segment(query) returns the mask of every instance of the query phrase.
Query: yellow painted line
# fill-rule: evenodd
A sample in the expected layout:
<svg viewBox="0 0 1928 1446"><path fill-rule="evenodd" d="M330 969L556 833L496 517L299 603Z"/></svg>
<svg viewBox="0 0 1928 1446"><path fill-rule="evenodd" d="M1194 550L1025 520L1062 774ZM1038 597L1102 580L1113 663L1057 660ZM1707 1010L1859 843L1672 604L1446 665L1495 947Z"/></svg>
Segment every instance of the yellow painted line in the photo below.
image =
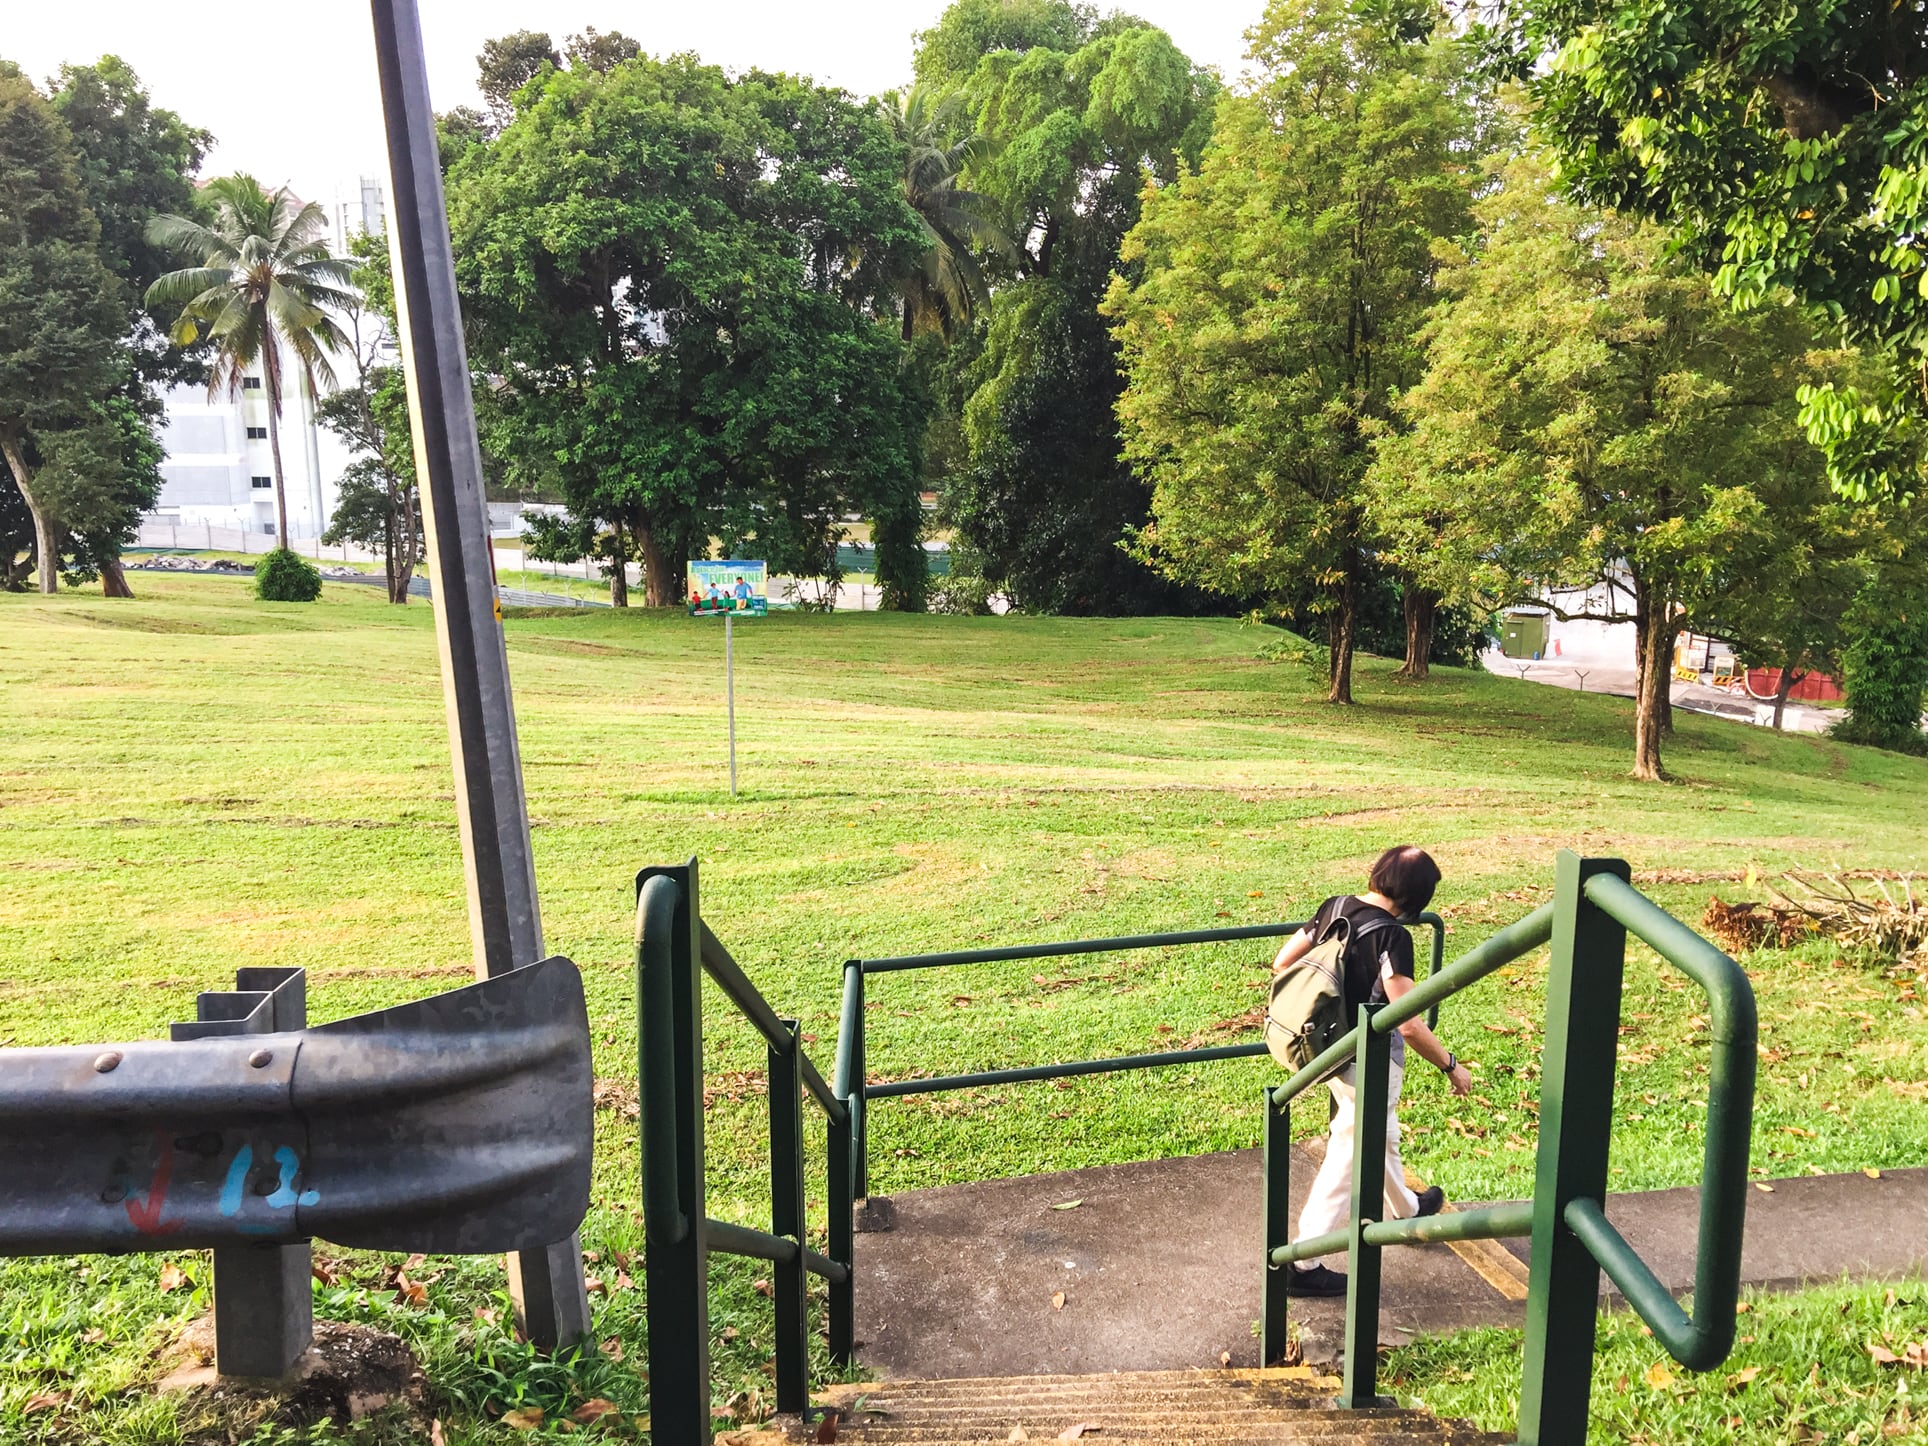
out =
<svg viewBox="0 0 1928 1446"><path fill-rule="evenodd" d="M1483 1239L1447 1242L1449 1248L1479 1277L1506 1300L1523 1301L1528 1297L1528 1269L1498 1240ZM1407 1187L1417 1193L1426 1189L1426 1182L1408 1167L1405 1172ZM1455 1213L1458 1208L1448 1202L1441 1213Z"/></svg>

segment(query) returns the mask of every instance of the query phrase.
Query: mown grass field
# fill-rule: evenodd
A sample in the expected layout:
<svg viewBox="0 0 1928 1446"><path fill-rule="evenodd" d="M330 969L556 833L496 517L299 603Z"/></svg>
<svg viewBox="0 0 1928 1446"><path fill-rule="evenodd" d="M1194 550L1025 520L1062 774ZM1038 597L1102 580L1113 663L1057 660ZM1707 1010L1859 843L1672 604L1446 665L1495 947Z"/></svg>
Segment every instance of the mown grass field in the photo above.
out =
<svg viewBox="0 0 1928 1446"><path fill-rule="evenodd" d="M676 614L583 610L508 623L547 942L584 969L601 1078L633 1081L632 878L640 865L700 858L705 916L779 1009L799 1015L827 1071L845 957L1304 917L1391 842L1422 842L1441 860L1449 957L1546 899L1557 847L1628 858L1655 899L1695 921L1711 892L1741 899L1747 868L1913 868L1928 854L1928 763L1681 714L1666 787L1630 781L1628 703L1450 670L1416 686L1366 662L1355 710L1326 708L1300 669L1258 660L1261 635L1228 621L776 616L736 629L741 797L726 792L720 629ZM316 606L256 604L244 580L136 574L137 601L0 596L0 878L0 1042L27 1044L154 1037L242 964L303 965L316 1021L464 983L469 954L440 689L428 609L387 607L377 589L331 584ZM876 982L869 1021L873 1079L1234 1039L1260 1001L1268 949L1246 945L897 976ZM1928 1034L1917 982L1816 943L1749 958L1766 1028L1753 1160L1762 1175L1893 1167L1928 1161ZM1255 1144L1258 1061L878 1104L872 1128L873 1190ZM149 1353L200 1300L206 1269L187 1259L190 1288L155 1294L159 1261L0 1263L0 1437L165 1441L185 1429L175 1406L132 1388L152 1375ZM368 1260L323 1293L324 1312L402 1328L428 1354L453 1440L512 1435L490 1417L526 1397L557 1416L589 1394L645 1414L640 1291L611 1289L598 1334L623 1339L626 1359L535 1366L499 1325L474 1318L499 1279L491 1262L442 1262L428 1311L393 1304ZM1476 1098L1460 1103L1422 1082L1408 1094L1409 1162L1458 1198L1519 1196L1529 1188L1542 971L1526 960L1506 978L1450 1005L1443 1033L1476 1067ZM1630 971L1613 1184L1626 1190L1689 1183L1698 1176L1705 1039L1692 989L1637 952ZM763 1210L760 1044L712 1000L706 1049L721 1094L710 1113L711 1213L755 1223ZM584 1235L605 1258L638 1249L635 1123L613 1108L599 1116L598 1204ZM768 1389L756 1336L769 1325L747 1271L718 1270L719 1398Z"/></svg>

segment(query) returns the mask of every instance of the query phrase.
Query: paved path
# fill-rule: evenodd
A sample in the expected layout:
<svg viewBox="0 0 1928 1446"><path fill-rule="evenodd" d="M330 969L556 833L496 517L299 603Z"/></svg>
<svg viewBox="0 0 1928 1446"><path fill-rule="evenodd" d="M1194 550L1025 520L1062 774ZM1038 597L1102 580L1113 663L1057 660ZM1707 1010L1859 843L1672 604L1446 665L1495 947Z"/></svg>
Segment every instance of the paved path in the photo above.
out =
<svg viewBox="0 0 1928 1446"><path fill-rule="evenodd" d="M1496 675L1555 687L1633 698L1635 691L1636 670L1629 666L1574 661L1560 658L1533 660L1507 658L1493 651L1481 656L1482 666ZM1772 706L1747 696L1676 679L1670 683L1672 701L1676 707L1760 726L1771 726ZM1783 726L1786 732L1824 733L1844 715L1840 712L1790 701L1784 709Z"/></svg>
<svg viewBox="0 0 1928 1446"><path fill-rule="evenodd" d="M1256 1365L1260 1280L1260 1159L1257 1151L1241 1151L906 1192L873 1209L877 1225L857 1237L857 1330L862 1361L885 1377L970 1376L1203 1367ZM1772 1181L1772 1191L1751 1190L1742 1278L1753 1285L1788 1286L1851 1275L1908 1277L1928 1272L1928 1169ZM1381 1342L1398 1345L1421 1332L1523 1321L1526 1242L1483 1243L1484 1252L1435 1245L1385 1251ZM1678 1291L1691 1286L1699 1191L1683 1189L1612 1196L1607 1213L1664 1282ZM1337 1358L1344 1302L1294 1301L1293 1314L1312 1363ZM1295 1214L1316 1167L1312 1157L1295 1147L1292 1175Z"/></svg>

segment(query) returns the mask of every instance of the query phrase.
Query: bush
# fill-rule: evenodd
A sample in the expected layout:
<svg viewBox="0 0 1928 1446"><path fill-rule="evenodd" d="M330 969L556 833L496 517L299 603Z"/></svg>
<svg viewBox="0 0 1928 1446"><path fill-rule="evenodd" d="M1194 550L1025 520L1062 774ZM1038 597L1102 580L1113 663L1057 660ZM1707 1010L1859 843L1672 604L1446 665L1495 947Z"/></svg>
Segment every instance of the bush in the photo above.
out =
<svg viewBox="0 0 1928 1446"><path fill-rule="evenodd" d="M1920 728L1924 695L1928 685L1928 629L1905 615L1889 615L1874 622L1857 637L1844 657L1845 693L1851 715L1833 729L1833 736L1846 740L1913 754L1928 753L1928 737Z"/></svg>
<svg viewBox="0 0 1928 1446"><path fill-rule="evenodd" d="M255 592L257 599L266 601L313 602L320 596L322 583L321 576L314 566L285 547L279 547L265 554L255 568Z"/></svg>

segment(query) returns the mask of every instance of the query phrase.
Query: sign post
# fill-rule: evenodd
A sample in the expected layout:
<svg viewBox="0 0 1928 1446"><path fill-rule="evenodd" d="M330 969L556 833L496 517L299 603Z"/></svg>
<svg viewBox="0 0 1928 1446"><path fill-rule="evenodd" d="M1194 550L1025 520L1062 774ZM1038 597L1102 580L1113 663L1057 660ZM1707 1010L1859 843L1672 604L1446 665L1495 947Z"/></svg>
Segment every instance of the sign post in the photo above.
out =
<svg viewBox="0 0 1928 1446"><path fill-rule="evenodd" d="M765 616L768 611L766 562L759 560L732 559L723 561L691 561L689 567L691 590L687 608L693 617L722 617L725 625L726 695L728 730L730 797L737 797L737 778L733 667L733 623L736 615Z"/></svg>

